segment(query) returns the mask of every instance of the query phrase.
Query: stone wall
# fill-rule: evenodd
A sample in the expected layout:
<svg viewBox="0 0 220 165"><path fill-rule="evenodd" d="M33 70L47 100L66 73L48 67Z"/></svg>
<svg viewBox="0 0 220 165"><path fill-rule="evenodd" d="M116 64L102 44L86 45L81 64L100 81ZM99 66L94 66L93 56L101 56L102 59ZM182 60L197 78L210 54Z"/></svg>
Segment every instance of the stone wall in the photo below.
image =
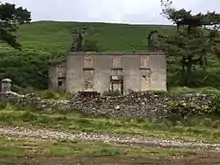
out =
<svg viewBox="0 0 220 165"><path fill-rule="evenodd" d="M209 108L214 95L208 94L198 94L172 95L164 93L157 94L153 93L145 92L139 93L133 92L129 94L124 96L112 97L100 97L99 95L95 96L85 97L83 93L79 93L70 100L58 100L41 99L33 94L21 95L11 92L4 92L6 93L1 93L0 100L5 103L9 103L16 106L29 107L36 109L42 109L48 111L66 111L79 110L84 113L90 115L122 116L131 117L160 117L158 118L169 116L177 113L183 115L185 109L186 104L190 111L194 109L200 109ZM182 105L180 106L175 106L175 112L173 112L171 106L177 103ZM180 113L178 110L180 107Z"/></svg>

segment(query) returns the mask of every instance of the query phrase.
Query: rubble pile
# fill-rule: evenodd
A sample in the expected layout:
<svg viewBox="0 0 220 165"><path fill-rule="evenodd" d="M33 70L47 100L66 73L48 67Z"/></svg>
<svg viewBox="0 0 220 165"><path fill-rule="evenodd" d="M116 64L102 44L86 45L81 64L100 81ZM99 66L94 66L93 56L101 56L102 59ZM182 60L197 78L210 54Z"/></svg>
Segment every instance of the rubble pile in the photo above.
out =
<svg viewBox="0 0 220 165"><path fill-rule="evenodd" d="M161 118L166 117L172 114L169 107L175 103L180 103L184 105L188 105L194 107L200 107L209 106L210 103L214 95L208 94L177 94L159 93L157 94L153 92L133 92L127 95L123 96L117 96L113 97L107 96L102 96L98 93L92 93L86 94L82 92L77 93L72 99L68 100L62 100L42 99L33 94L22 95L12 92L6 92L0 94L0 101L9 103L15 106L27 107L49 111L69 111L78 110L86 114L91 115L97 116L101 115L112 116L140 117L157 117Z"/></svg>

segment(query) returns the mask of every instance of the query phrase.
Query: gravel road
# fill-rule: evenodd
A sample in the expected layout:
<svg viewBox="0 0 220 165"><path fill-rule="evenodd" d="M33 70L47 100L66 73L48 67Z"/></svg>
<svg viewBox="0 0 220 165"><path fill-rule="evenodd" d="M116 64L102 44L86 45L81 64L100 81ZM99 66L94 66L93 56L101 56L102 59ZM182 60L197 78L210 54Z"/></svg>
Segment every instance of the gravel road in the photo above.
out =
<svg viewBox="0 0 220 165"><path fill-rule="evenodd" d="M13 127L0 125L0 135L1 137L22 138L29 138L49 140L70 141L89 141L119 144L147 147L152 146L150 147L171 148L183 148L203 150L208 150L218 152L220 151L220 143L218 144L209 143L200 141L185 141L170 139L165 139L150 137L127 135L111 134L89 133L78 133L62 132L46 129L40 129L32 127L31 128L21 127Z"/></svg>

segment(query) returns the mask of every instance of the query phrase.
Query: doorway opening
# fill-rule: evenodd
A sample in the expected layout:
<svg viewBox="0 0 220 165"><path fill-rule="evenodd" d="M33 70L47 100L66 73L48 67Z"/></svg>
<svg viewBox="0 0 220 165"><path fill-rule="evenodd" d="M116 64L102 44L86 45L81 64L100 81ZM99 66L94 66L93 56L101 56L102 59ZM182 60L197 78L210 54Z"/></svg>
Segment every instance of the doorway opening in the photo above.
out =
<svg viewBox="0 0 220 165"><path fill-rule="evenodd" d="M118 92L117 91L121 94L123 95L124 87L123 76L122 75L118 75L116 76L110 76L110 91L114 92Z"/></svg>

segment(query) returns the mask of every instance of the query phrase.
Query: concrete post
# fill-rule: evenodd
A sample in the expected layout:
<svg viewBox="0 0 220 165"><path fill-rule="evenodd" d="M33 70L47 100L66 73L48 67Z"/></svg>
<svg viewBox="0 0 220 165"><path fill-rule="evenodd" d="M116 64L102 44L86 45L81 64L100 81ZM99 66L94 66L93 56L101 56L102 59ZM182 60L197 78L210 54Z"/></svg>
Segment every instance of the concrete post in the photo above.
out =
<svg viewBox="0 0 220 165"><path fill-rule="evenodd" d="M4 78L1 82L1 92L6 92L11 91L11 88L12 80L7 78L5 80Z"/></svg>

